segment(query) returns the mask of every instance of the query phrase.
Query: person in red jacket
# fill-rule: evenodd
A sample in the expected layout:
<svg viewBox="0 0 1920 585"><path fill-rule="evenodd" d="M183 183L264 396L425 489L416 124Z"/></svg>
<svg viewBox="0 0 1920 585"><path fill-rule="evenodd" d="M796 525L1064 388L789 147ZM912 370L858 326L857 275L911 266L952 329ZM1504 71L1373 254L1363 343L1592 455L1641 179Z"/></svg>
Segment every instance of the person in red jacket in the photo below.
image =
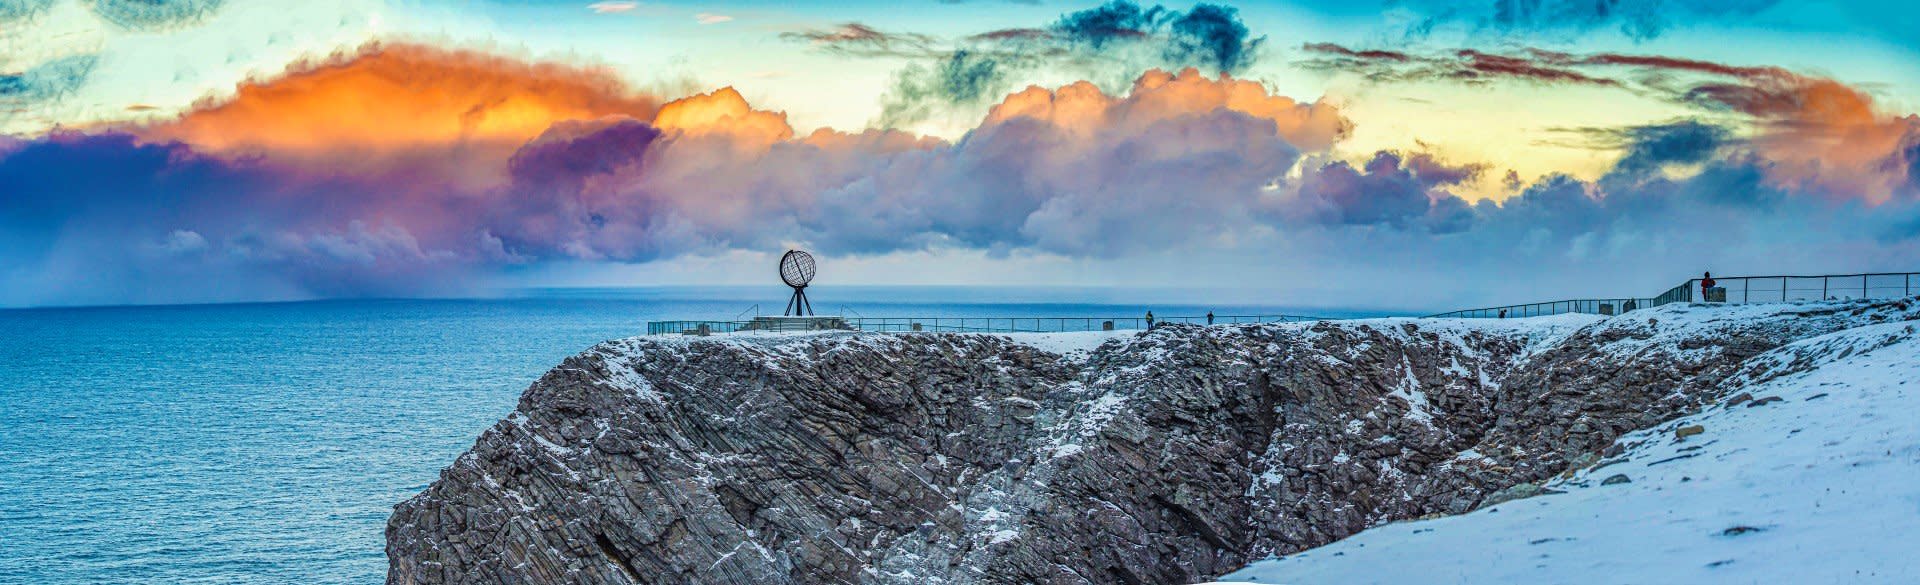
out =
<svg viewBox="0 0 1920 585"><path fill-rule="evenodd" d="M1712 277L1710 272L1704 272L1701 281L1702 299L1703 301L1707 299L1707 291L1716 286L1716 282Z"/></svg>

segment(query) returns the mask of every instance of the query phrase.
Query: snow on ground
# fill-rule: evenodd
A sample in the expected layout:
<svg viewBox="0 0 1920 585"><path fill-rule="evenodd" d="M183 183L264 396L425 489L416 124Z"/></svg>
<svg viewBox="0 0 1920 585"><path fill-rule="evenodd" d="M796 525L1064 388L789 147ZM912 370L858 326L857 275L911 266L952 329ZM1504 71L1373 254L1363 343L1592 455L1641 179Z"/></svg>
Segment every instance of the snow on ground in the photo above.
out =
<svg viewBox="0 0 1920 585"><path fill-rule="evenodd" d="M1095 331L991 334L1007 337L1020 344L1031 346L1050 353L1070 357L1083 356L1090 353L1108 340L1130 337L1141 332L1140 330L1116 330L1112 331Z"/></svg>
<svg viewBox="0 0 1920 585"><path fill-rule="evenodd" d="M1532 354L1554 345L1582 328L1608 318L1596 315L1567 313L1556 315L1520 318L1496 319L1447 318L1441 319L1420 318L1411 321L1424 330L1436 330L1453 337L1456 345L1463 347L1468 346L1458 338L1466 331L1479 331L1491 334L1521 335L1529 339L1524 354Z"/></svg>
<svg viewBox="0 0 1920 585"><path fill-rule="evenodd" d="M1748 362L1758 381L1730 389L1728 401L1695 415L1624 437L1625 456L1547 486L1567 492L1508 502L1460 516L1381 526L1321 548L1257 563L1222 578L1222 582L1305 583L1920 583L1920 555L1911 536L1920 531L1920 368L1920 342L1913 323L1889 323L1851 329L1790 344ZM1677 440L1676 428L1702 426L1702 433Z"/></svg>
<svg viewBox="0 0 1920 585"><path fill-rule="evenodd" d="M1344 326L1368 325L1383 331L1397 331L1412 323L1419 331L1433 333L1461 348L1471 347L1465 340L1466 336L1475 332L1492 335L1525 337L1528 341L1526 353L1530 354L1552 346L1584 327L1608 319L1602 316L1572 313L1556 315L1506 319L1395 317L1337 320L1330 322ZM1319 322L1291 322L1283 325L1297 327L1303 330L1310 328Z"/></svg>

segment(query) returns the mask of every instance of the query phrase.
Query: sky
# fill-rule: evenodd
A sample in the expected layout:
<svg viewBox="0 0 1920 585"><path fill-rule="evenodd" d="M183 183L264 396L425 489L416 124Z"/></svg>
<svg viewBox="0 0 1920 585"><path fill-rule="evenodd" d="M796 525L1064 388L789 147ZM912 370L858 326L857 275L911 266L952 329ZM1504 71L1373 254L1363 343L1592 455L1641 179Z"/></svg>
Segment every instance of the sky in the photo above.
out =
<svg viewBox="0 0 1920 585"><path fill-rule="evenodd" d="M1225 298L1309 307L1423 310L1565 298L1655 294L1706 269L1725 275L1916 270L1920 260L1920 15L1895 2L1751 0L1424 0L1165 3L953 0L870 2L484 1L0 0L0 307L479 295L517 287L769 284L780 252L803 247L821 258L820 284L1004 285L1190 289Z"/></svg>

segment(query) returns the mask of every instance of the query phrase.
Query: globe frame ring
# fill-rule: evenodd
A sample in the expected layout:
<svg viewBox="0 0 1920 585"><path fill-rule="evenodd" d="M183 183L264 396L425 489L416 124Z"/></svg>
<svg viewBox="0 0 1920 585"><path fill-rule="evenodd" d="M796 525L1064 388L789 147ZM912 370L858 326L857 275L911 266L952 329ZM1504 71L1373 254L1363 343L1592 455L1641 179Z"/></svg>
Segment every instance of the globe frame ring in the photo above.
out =
<svg viewBox="0 0 1920 585"><path fill-rule="evenodd" d="M782 256L780 263L780 275L784 283L791 287L798 288L807 286L817 273L816 264L813 257L807 252L798 250L790 250Z"/></svg>

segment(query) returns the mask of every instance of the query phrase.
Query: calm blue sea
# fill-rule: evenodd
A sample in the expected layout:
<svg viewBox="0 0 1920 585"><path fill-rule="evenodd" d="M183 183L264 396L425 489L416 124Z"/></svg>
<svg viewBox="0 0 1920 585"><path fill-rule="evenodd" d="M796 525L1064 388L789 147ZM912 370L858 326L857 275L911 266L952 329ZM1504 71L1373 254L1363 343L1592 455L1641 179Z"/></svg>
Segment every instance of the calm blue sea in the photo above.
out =
<svg viewBox="0 0 1920 585"><path fill-rule="evenodd" d="M379 583L386 573L383 528L392 506L420 491L484 429L511 411L523 389L556 362L599 341L640 334L649 319L730 319L758 303L764 313L778 314L786 292L775 288L549 289L479 300L368 300L186 306L0 310L0 583ZM1133 293L1095 290L911 287L812 291L817 312L886 316L1044 316L1133 317L1150 308L1160 315L1328 313L1280 306L1201 305L1166 302L1200 295L1166 291Z"/></svg>

